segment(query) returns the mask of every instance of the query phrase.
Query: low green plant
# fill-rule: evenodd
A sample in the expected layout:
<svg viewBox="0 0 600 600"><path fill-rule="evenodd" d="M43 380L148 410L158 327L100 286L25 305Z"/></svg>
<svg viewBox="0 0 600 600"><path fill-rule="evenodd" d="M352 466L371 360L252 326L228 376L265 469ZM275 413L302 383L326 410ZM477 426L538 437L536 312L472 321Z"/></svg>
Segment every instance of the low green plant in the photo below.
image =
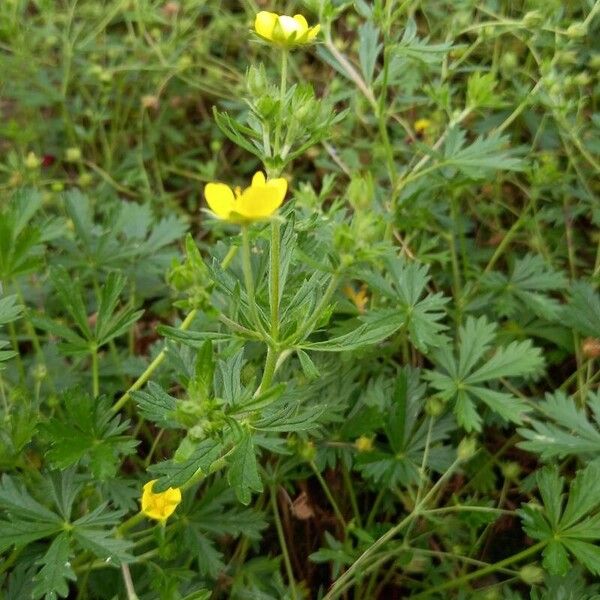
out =
<svg viewBox="0 0 600 600"><path fill-rule="evenodd" d="M12 600L67 598L164 600L346 598L599 599L600 371L600 268L597 136L594 39L600 2L502 4L487 2L306 1L307 20L259 12L254 3L124 1L92 2L8 0L0 5L1 148L0 262L0 597Z"/></svg>

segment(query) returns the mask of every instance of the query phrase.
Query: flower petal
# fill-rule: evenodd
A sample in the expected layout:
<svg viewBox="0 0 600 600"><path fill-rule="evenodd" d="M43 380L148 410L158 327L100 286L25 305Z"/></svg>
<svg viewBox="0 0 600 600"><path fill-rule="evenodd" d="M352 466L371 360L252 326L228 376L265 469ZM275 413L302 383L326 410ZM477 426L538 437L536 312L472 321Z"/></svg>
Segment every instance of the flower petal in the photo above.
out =
<svg viewBox="0 0 600 600"><path fill-rule="evenodd" d="M293 19L297 21L300 26L302 32L303 32L307 31L309 27L307 22L304 16L300 14L293 15Z"/></svg>
<svg viewBox="0 0 600 600"><path fill-rule="evenodd" d="M232 211L235 199L234 194L230 187L225 184L219 183L208 183L205 187L204 193L207 202L212 211L221 219L227 219Z"/></svg>
<svg viewBox="0 0 600 600"><path fill-rule="evenodd" d="M256 16L254 26L256 33L262 37L272 41L273 38L273 31L278 20L278 15L274 13L266 11L261 11Z"/></svg>
<svg viewBox="0 0 600 600"><path fill-rule="evenodd" d="M266 182L264 173L262 171L258 171L253 176L251 185L254 186L261 185L265 185L265 181Z"/></svg>
<svg viewBox="0 0 600 600"><path fill-rule="evenodd" d="M246 220L258 220L270 217L281 205L284 199L287 188L287 183L285 179L268 180L265 186L252 186L246 189L242 195L236 202L234 211Z"/></svg>
<svg viewBox="0 0 600 600"><path fill-rule="evenodd" d="M293 39L296 39L302 35L306 30L303 23L292 17L286 15L282 15L278 17L279 24L283 32L284 37L287 40L293 36Z"/></svg>
<svg viewBox="0 0 600 600"><path fill-rule="evenodd" d="M309 42L313 40L318 34L319 33L321 28L320 24L318 24L308 29L306 41Z"/></svg>

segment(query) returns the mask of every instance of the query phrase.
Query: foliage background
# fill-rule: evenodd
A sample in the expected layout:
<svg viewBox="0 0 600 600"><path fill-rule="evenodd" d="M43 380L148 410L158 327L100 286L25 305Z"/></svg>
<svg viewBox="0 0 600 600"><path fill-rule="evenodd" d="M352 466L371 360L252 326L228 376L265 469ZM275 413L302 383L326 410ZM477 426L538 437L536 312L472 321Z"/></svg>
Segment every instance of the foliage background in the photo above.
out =
<svg viewBox="0 0 600 600"><path fill-rule="evenodd" d="M600 354L600 203L598 199L598 2L431 0L281 3L130 0L4 0L0 5L0 392L2 402L0 510L1 593L7 598L134 598L124 578L129 571L139 598L334 598L348 584L347 598L598 598L600 403L597 359ZM285 169L292 191L282 214L282 254L289 262L281 329L294 336L332 285L311 336L295 342L277 372L273 394L251 404L266 358L261 340L218 320L221 314L250 330L240 256L220 269L230 247L242 247L239 231L207 217L201 193L204 182L242 183L267 162L259 149L251 154L224 115L246 125L281 122L311 142ZM289 79L301 84L277 110L278 54L250 33L255 12L268 8L291 14L300 11L323 26L318 44L289 54ZM152 476L183 486L200 464L207 476L195 479L165 529L135 518L141 486ZM258 224L250 232L259 303L268 307L269 229ZM163 362L133 396L126 392L157 357Z"/></svg>

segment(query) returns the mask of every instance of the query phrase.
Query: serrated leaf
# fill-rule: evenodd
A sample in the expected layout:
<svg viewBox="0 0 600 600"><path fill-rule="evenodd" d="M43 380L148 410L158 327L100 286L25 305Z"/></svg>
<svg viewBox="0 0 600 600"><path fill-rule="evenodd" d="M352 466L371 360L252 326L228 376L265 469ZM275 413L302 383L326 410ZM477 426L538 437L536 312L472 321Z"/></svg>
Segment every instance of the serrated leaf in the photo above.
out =
<svg viewBox="0 0 600 600"><path fill-rule="evenodd" d="M35 586L33 592L35 598L39 598L43 597L47 600L54 600L56 596L65 597L69 594L69 588L68 581L76 581L76 575L69 561L71 552L69 539L67 534L63 532L55 538L44 556L38 562L42 567L38 573L34 577Z"/></svg>
<svg viewBox="0 0 600 600"><path fill-rule="evenodd" d="M563 318L566 323L584 335L593 337L600 338L600 294L587 282L580 281L573 284L571 291L571 298L568 304L564 309L563 314Z"/></svg>
<svg viewBox="0 0 600 600"><path fill-rule="evenodd" d="M132 397L137 404L141 416L146 419L158 424L162 428L176 428L180 425L173 419L177 406L177 399L168 394L157 384L150 381L147 385L145 391L137 391L132 393Z"/></svg>
<svg viewBox="0 0 600 600"><path fill-rule="evenodd" d="M253 441L249 433L245 433L228 460L229 466L227 478L230 484L234 489L238 499L242 504L247 505L250 503L252 492L261 492L263 488L262 482L259 475Z"/></svg>
<svg viewBox="0 0 600 600"><path fill-rule="evenodd" d="M183 461L173 460L167 461L151 466L148 470L159 477L158 481L154 485L154 491L158 492L166 490L169 487L180 487L186 483L198 472L207 472L213 462L217 460L221 455L222 447L220 443L209 439L200 442L190 457Z"/></svg>
<svg viewBox="0 0 600 600"><path fill-rule="evenodd" d="M91 528L80 526L73 529L73 537L82 548L91 552L96 556L117 565L121 563L131 562L135 559L129 552L132 546L131 542L127 540L115 538L111 532L104 529Z"/></svg>

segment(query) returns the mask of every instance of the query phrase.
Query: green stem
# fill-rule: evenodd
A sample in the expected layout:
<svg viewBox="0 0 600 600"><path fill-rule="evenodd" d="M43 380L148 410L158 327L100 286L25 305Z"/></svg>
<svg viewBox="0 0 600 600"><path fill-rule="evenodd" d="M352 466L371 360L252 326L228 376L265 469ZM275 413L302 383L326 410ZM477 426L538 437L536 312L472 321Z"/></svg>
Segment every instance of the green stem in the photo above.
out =
<svg viewBox="0 0 600 600"><path fill-rule="evenodd" d="M365 574L370 570L366 564L377 551L392 539L412 521L423 514L423 509L440 488L454 472L460 463L461 459L457 459L440 478L432 488L410 514L379 538L359 556L357 560L350 566L348 570L337 579L330 590L323 598L323 600L332 600L337 598L357 572L361 574Z"/></svg>
<svg viewBox="0 0 600 600"><path fill-rule="evenodd" d="M345 530L347 524L331 491L329 487L314 463L315 462L310 461L310 466L319 482L326 496L332 507L337 518Z"/></svg>
<svg viewBox="0 0 600 600"><path fill-rule="evenodd" d="M94 346L91 351L92 371L92 389L93 397L96 398L99 396L99 373L98 354L98 350L96 346Z"/></svg>
<svg viewBox="0 0 600 600"><path fill-rule="evenodd" d="M277 157L280 153L281 145L281 130L284 119L283 112L283 108L285 103L285 99L287 84L287 63L288 53L286 49L281 49L281 56L280 81L280 109L276 126L275 137L275 144L274 153Z"/></svg>
<svg viewBox="0 0 600 600"><path fill-rule="evenodd" d="M276 343L279 333L279 313L280 291L280 224L276 217L271 223L270 271L270 284L269 288L270 296L271 326L271 337Z"/></svg>
<svg viewBox="0 0 600 600"><path fill-rule="evenodd" d="M155 358L146 369L130 387L119 399L112 407L112 412L117 412L127 403L131 396L131 393L140 389L150 378L154 372L162 363L165 360L167 351L166 346ZM180 326L179 329L182 331L186 331L191 325L197 314L198 310L196 309L192 309Z"/></svg>
<svg viewBox="0 0 600 600"><path fill-rule="evenodd" d="M267 352L263 374L261 381L256 393L257 395L269 389L275 372L278 358L278 353L270 344L267 348Z"/></svg>
<svg viewBox="0 0 600 600"><path fill-rule="evenodd" d="M278 537L282 552L287 575L291 592L292 600L297 600L298 597L296 592L295 583L292 566L286 542L282 524L277 504L276 490L275 486L271 486L270 491L270 499Z"/></svg>
<svg viewBox="0 0 600 600"><path fill-rule="evenodd" d="M122 564L121 567L123 579L126 590L128 600L139 600L135 590L129 569L128 564Z"/></svg>
<svg viewBox="0 0 600 600"><path fill-rule="evenodd" d="M449 580L445 583L429 589L416 595L411 596L412 600L415 600L427 597L438 592L462 586L466 583L502 569L507 566L520 561L537 553L546 545L547 541L542 541L514 555L508 557L500 561L458 578Z"/></svg>

